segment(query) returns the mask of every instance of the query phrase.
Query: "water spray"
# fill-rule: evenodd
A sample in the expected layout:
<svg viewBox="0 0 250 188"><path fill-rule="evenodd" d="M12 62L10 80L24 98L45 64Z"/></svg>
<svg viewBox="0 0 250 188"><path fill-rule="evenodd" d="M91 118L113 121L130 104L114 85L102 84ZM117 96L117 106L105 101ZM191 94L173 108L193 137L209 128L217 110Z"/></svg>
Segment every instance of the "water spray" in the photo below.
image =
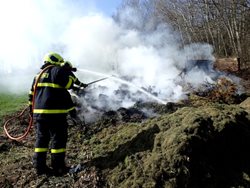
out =
<svg viewBox="0 0 250 188"><path fill-rule="evenodd" d="M117 76L113 75L110 75L112 76L103 73L95 72L97 71L92 71L85 69L77 69L78 71L85 72L95 75L100 76L106 77L104 78L90 83L95 83L102 80L109 78L113 80L117 81L126 85L134 88L143 93L149 97L155 100L160 103L165 105L167 102L162 100L157 97L146 91L140 87L139 87L134 84L119 78Z"/></svg>

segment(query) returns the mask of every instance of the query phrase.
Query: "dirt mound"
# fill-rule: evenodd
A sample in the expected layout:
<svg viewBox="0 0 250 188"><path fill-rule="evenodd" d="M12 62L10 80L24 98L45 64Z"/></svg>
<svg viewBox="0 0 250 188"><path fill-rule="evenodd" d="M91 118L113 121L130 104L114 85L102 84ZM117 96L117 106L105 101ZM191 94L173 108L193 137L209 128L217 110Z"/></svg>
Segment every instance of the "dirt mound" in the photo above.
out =
<svg viewBox="0 0 250 188"><path fill-rule="evenodd" d="M115 187L220 187L241 186L245 187L250 185L249 176L250 166L248 160L250 156L250 152L248 148L250 145L249 130L250 120L246 118L247 112L236 106L220 105L210 104L209 106L197 108L193 107L186 107L181 109L170 115L164 115L148 121L141 125L124 125L115 132L108 134L103 131L93 137L91 144L94 157L93 161L99 161L100 158L102 163L96 162L94 163L103 171L108 187L114 186ZM138 137L142 140L138 143L131 144L131 139ZM118 159L119 163L113 164L114 159ZM100 140L98 144L94 144L96 140ZM147 132L148 134L143 134L141 132ZM147 139L147 143L142 141ZM141 138L142 134L145 137ZM122 135L126 133L126 136Z"/></svg>

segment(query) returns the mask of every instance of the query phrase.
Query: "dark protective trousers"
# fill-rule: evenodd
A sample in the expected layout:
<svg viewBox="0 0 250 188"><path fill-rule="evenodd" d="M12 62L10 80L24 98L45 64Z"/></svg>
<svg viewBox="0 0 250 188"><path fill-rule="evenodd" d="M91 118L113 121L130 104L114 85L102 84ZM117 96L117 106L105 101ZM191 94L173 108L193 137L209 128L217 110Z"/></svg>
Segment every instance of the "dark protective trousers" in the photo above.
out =
<svg viewBox="0 0 250 188"><path fill-rule="evenodd" d="M50 142L51 156L51 164L52 168L56 170L65 168L65 156L67 137L68 132L67 131L68 126L67 122L66 117L61 117L63 118L59 118L53 119L54 118L44 119L39 119L35 120L36 134L35 153L33 159L34 166L38 171L42 171L47 167L46 164L46 157L47 153L49 150L49 144Z"/></svg>

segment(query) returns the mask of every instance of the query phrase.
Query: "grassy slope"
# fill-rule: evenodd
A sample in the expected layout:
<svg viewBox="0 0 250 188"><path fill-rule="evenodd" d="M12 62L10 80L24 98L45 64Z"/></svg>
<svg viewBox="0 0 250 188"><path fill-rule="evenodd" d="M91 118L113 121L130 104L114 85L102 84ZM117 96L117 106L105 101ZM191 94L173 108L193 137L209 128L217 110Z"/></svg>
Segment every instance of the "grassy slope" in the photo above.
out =
<svg viewBox="0 0 250 188"><path fill-rule="evenodd" d="M27 102L27 94L22 94L18 95L14 94L0 93L0 130L2 130L3 118L3 117L7 115L15 112L19 110L24 108L28 103Z"/></svg>

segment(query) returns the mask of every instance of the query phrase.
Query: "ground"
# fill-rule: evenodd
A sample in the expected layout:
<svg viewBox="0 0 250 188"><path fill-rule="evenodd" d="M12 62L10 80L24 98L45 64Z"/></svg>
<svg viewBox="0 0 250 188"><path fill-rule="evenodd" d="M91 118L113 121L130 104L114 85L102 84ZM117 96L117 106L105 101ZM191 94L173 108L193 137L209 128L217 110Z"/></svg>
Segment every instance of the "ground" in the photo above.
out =
<svg viewBox="0 0 250 188"><path fill-rule="evenodd" d="M216 68L236 74L242 78L241 83L246 91L244 96L237 96L240 100L231 100L227 103L222 102L215 97L201 96L192 93L187 100L163 105L152 103L138 103L129 109L121 108L116 111L109 111L103 114L99 121L85 125L75 124L69 119L69 136L67 158L67 164L73 167L74 171L61 177L49 176L37 176L32 166L32 161L34 138L34 127L24 140L18 141L12 141L4 135L0 135L0 187L130 187L231 187L250 187L250 165L249 161L250 155L250 119L249 115L250 109L249 90L250 92L249 69L237 74L235 61L229 59L224 59L216 62ZM18 122L16 118L11 123L10 128L13 133L17 134L21 124L24 127L28 125L29 118L27 112ZM155 112L156 117L148 117L142 112L145 108ZM10 114L6 119L14 116ZM50 156L48 154L48 165Z"/></svg>

